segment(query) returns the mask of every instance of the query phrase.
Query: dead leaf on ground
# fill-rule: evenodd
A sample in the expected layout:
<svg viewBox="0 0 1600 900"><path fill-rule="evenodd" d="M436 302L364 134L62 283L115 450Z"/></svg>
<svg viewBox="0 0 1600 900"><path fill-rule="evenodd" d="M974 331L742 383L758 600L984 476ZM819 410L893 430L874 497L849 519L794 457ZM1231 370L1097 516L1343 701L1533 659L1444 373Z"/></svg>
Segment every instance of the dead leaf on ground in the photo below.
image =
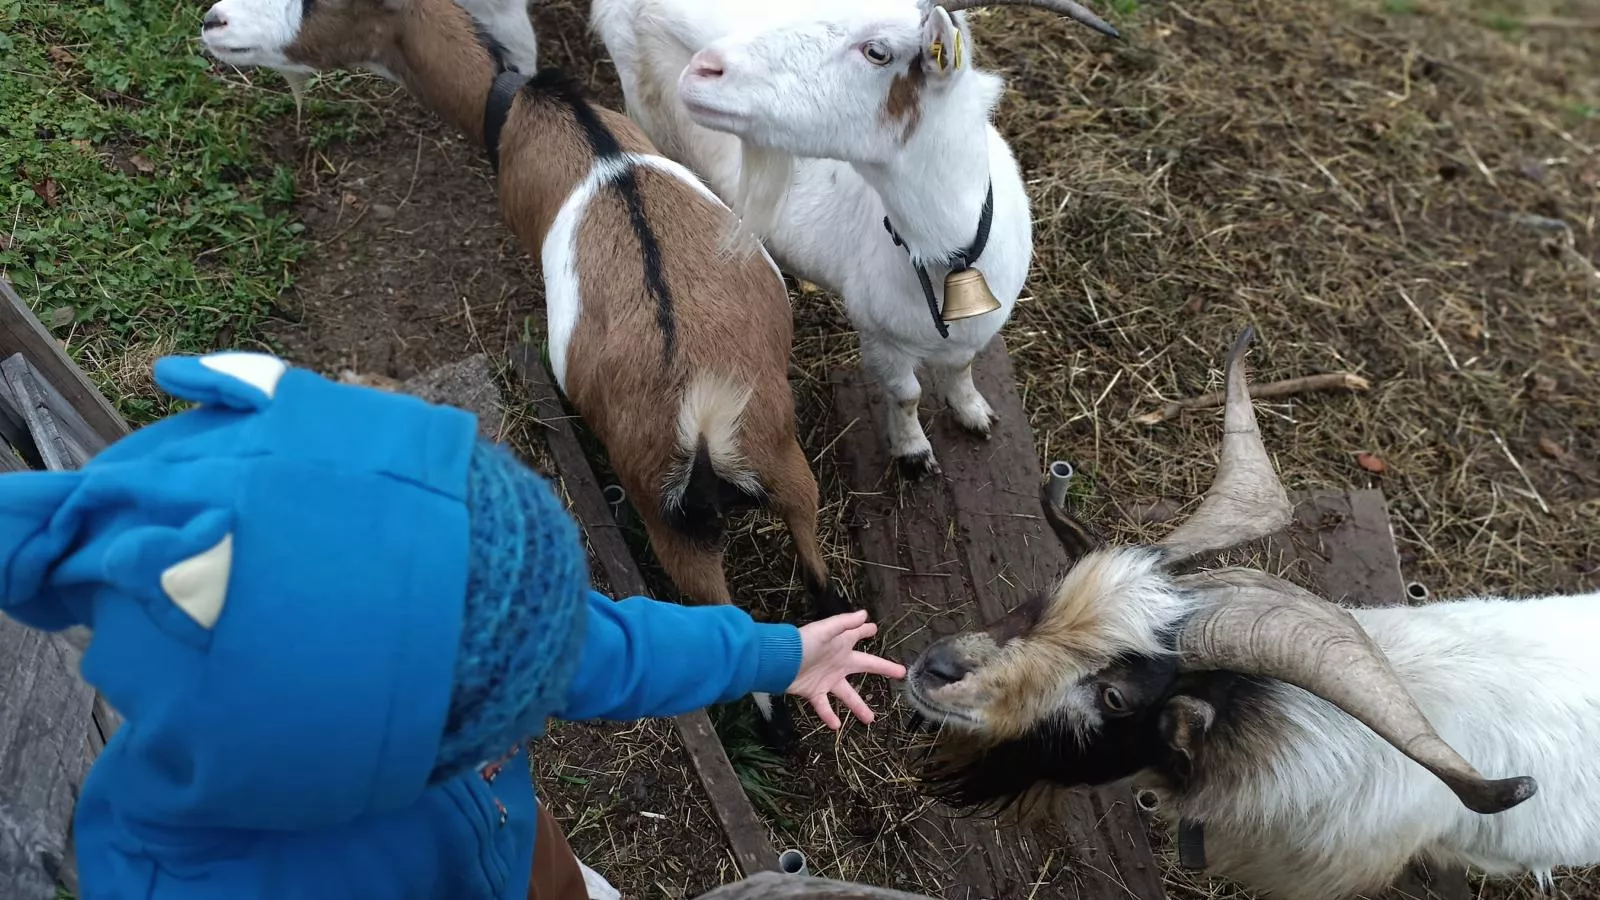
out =
<svg viewBox="0 0 1600 900"><path fill-rule="evenodd" d="M75 319L75 311L73 307L69 306L63 306L52 309L49 313L50 328L59 328L71 324Z"/></svg>
<svg viewBox="0 0 1600 900"><path fill-rule="evenodd" d="M129 158L130 164L139 172L143 174L153 174L156 168L153 162L152 162L142 155L136 154Z"/></svg>
<svg viewBox="0 0 1600 900"><path fill-rule="evenodd" d="M67 66L77 62L76 58L71 52L60 46L52 46L46 51L51 60L59 65Z"/></svg>
<svg viewBox="0 0 1600 900"><path fill-rule="evenodd" d="M1383 474L1387 469L1386 463L1378 457L1370 453L1362 452L1357 454L1357 462L1364 469L1375 474Z"/></svg>
<svg viewBox="0 0 1600 900"><path fill-rule="evenodd" d="M58 183L52 178L48 176L41 181L33 182L32 188L36 195L48 206L53 207L59 203L59 190Z"/></svg>
<svg viewBox="0 0 1600 900"><path fill-rule="evenodd" d="M1547 436L1541 436L1538 441L1538 447L1541 453L1552 459L1559 460L1565 457L1567 453L1566 449L1561 445Z"/></svg>

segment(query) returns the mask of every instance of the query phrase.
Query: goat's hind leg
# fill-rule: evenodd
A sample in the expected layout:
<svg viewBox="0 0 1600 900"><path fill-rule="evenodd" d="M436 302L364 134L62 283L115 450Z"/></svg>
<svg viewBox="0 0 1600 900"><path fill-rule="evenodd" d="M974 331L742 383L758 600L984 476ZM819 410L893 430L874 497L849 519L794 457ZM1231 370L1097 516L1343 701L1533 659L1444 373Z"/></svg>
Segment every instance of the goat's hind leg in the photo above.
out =
<svg viewBox="0 0 1600 900"><path fill-rule="evenodd" d="M676 587L681 599L689 604L730 604L732 600L723 566L723 552L719 542L714 544L688 537L670 527L655 509L638 509L655 555ZM760 715L762 738L769 748L779 753L786 753L793 747L795 734L792 711L787 696L753 692L750 696Z"/></svg>
<svg viewBox="0 0 1600 900"><path fill-rule="evenodd" d="M922 390L916 375L917 358L863 331L861 335L861 350L863 365L876 380L889 399L886 427L890 443L890 452L903 476L913 479L941 472L929 440L920 423L918 411Z"/></svg>
<svg viewBox="0 0 1600 900"><path fill-rule="evenodd" d="M852 611L854 607L839 591L836 584L831 578L822 555L817 535L818 487L803 450L796 441L791 441L771 471L761 473L768 490L773 510L783 519L790 533L799 562L802 580L811 599L814 617L821 618Z"/></svg>

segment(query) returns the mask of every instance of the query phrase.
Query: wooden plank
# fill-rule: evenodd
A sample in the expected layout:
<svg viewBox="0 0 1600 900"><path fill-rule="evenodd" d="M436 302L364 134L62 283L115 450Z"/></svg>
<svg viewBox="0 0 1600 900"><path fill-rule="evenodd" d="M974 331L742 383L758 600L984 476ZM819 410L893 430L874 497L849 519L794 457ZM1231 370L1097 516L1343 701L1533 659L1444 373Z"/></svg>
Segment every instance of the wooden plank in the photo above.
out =
<svg viewBox="0 0 1600 900"><path fill-rule="evenodd" d="M1044 590L1067 568L1066 555L1044 527L1038 501L1041 467L1003 341L997 340L978 357L973 378L1001 419L988 442L965 433L946 410L925 420L943 475L908 484L892 468L883 429L885 402L876 385L860 370L838 371L831 375L841 464L852 497L847 518L865 564L868 602L887 648L906 659L942 635L992 622L1022 602L1031 590ZM1045 820L1003 825L999 820L930 815L912 822L921 839L947 853L922 854L924 859L944 859L940 897L1163 898L1160 872L1129 788L1121 787L1066 793Z"/></svg>
<svg viewBox="0 0 1600 900"><path fill-rule="evenodd" d="M50 399L61 407L75 411L74 415L62 425L70 432L78 432L78 422L83 423L82 432L73 436L93 453L128 432L126 422L66 354L24 302L4 276L0 274L0 359L21 351L38 371L49 390L59 395Z"/></svg>
<svg viewBox="0 0 1600 900"><path fill-rule="evenodd" d="M20 352L0 362L0 371L24 420L33 443L43 460L45 468L54 471L76 469L85 461L81 446L70 440L58 425L55 411L49 408L41 385L28 361Z"/></svg>
<svg viewBox="0 0 1600 900"><path fill-rule="evenodd" d="M26 627L8 618L0 616L0 659L10 662L10 672L0 680L0 896L12 900L53 900L57 883L71 860L67 847L67 830L80 783L87 766L84 725L89 722L94 692L77 676L77 651L58 636Z"/></svg>
<svg viewBox="0 0 1600 900"><path fill-rule="evenodd" d="M771 873L760 873L734 883L721 886L709 892L699 895L693 900L932 900L926 896L854 883L812 877Z"/></svg>
<svg viewBox="0 0 1600 900"><path fill-rule="evenodd" d="M522 343L512 351L511 363L529 389L540 420L548 427L546 436L573 507L573 513L584 528L614 595L648 595L647 588L580 444L569 413L534 347ZM705 711L698 711L674 717L675 729L705 789L742 873L748 876L765 871L777 872L777 855L767 838L767 831L750 802Z"/></svg>
<svg viewBox="0 0 1600 900"><path fill-rule="evenodd" d="M1277 556L1291 580L1336 602L1347 605L1372 607L1401 605L1407 602L1397 549L1382 490L1376 488L1334 493L1299 494L1292 498L1296 504L1294 520L1288 529L1268 540L1269 553ZM1381 898L1387 900L1467 900L1470 896L1465 870L1456 866L1433 871L1417 862Z"/></svg>

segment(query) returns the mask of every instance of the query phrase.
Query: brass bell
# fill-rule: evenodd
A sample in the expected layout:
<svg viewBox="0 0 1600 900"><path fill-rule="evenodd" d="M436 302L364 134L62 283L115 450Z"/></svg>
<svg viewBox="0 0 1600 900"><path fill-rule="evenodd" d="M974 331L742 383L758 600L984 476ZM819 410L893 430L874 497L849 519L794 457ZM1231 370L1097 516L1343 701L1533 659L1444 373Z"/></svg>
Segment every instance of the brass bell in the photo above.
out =
<svg viewBox="0 0 1600 900"><path fill-rule="evenodd" d="M974 267L950 271L945 280L945 295L941 317L943 321L949 322L982 315L1001 308L1002 304L992 294L981 271Z"/></svg>

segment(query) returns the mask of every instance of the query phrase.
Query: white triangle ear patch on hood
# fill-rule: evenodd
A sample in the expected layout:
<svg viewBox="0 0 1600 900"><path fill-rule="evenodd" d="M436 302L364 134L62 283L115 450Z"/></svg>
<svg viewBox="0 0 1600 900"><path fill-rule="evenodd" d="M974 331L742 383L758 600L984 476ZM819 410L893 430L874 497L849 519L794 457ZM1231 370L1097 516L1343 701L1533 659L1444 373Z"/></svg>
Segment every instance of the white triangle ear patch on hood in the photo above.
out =
<svg viewBox="0 0 1600 900"><path fill-rule="evenodd" d="M163 590L171 601L203 628L210 630L219 618L225 602L232 561L232 536L230 532L210 549L170 566L161 573L160 582Z"/></svg>
<svg viewBox="0 0 1600 900"><path fill-rule="evenodd" d="M288 366L284 361L272 355L249 352L231 352L206 355L198 360L206 368L246 383L258 389L270 400L274 395L279 381L287 370Z"/></svg>

